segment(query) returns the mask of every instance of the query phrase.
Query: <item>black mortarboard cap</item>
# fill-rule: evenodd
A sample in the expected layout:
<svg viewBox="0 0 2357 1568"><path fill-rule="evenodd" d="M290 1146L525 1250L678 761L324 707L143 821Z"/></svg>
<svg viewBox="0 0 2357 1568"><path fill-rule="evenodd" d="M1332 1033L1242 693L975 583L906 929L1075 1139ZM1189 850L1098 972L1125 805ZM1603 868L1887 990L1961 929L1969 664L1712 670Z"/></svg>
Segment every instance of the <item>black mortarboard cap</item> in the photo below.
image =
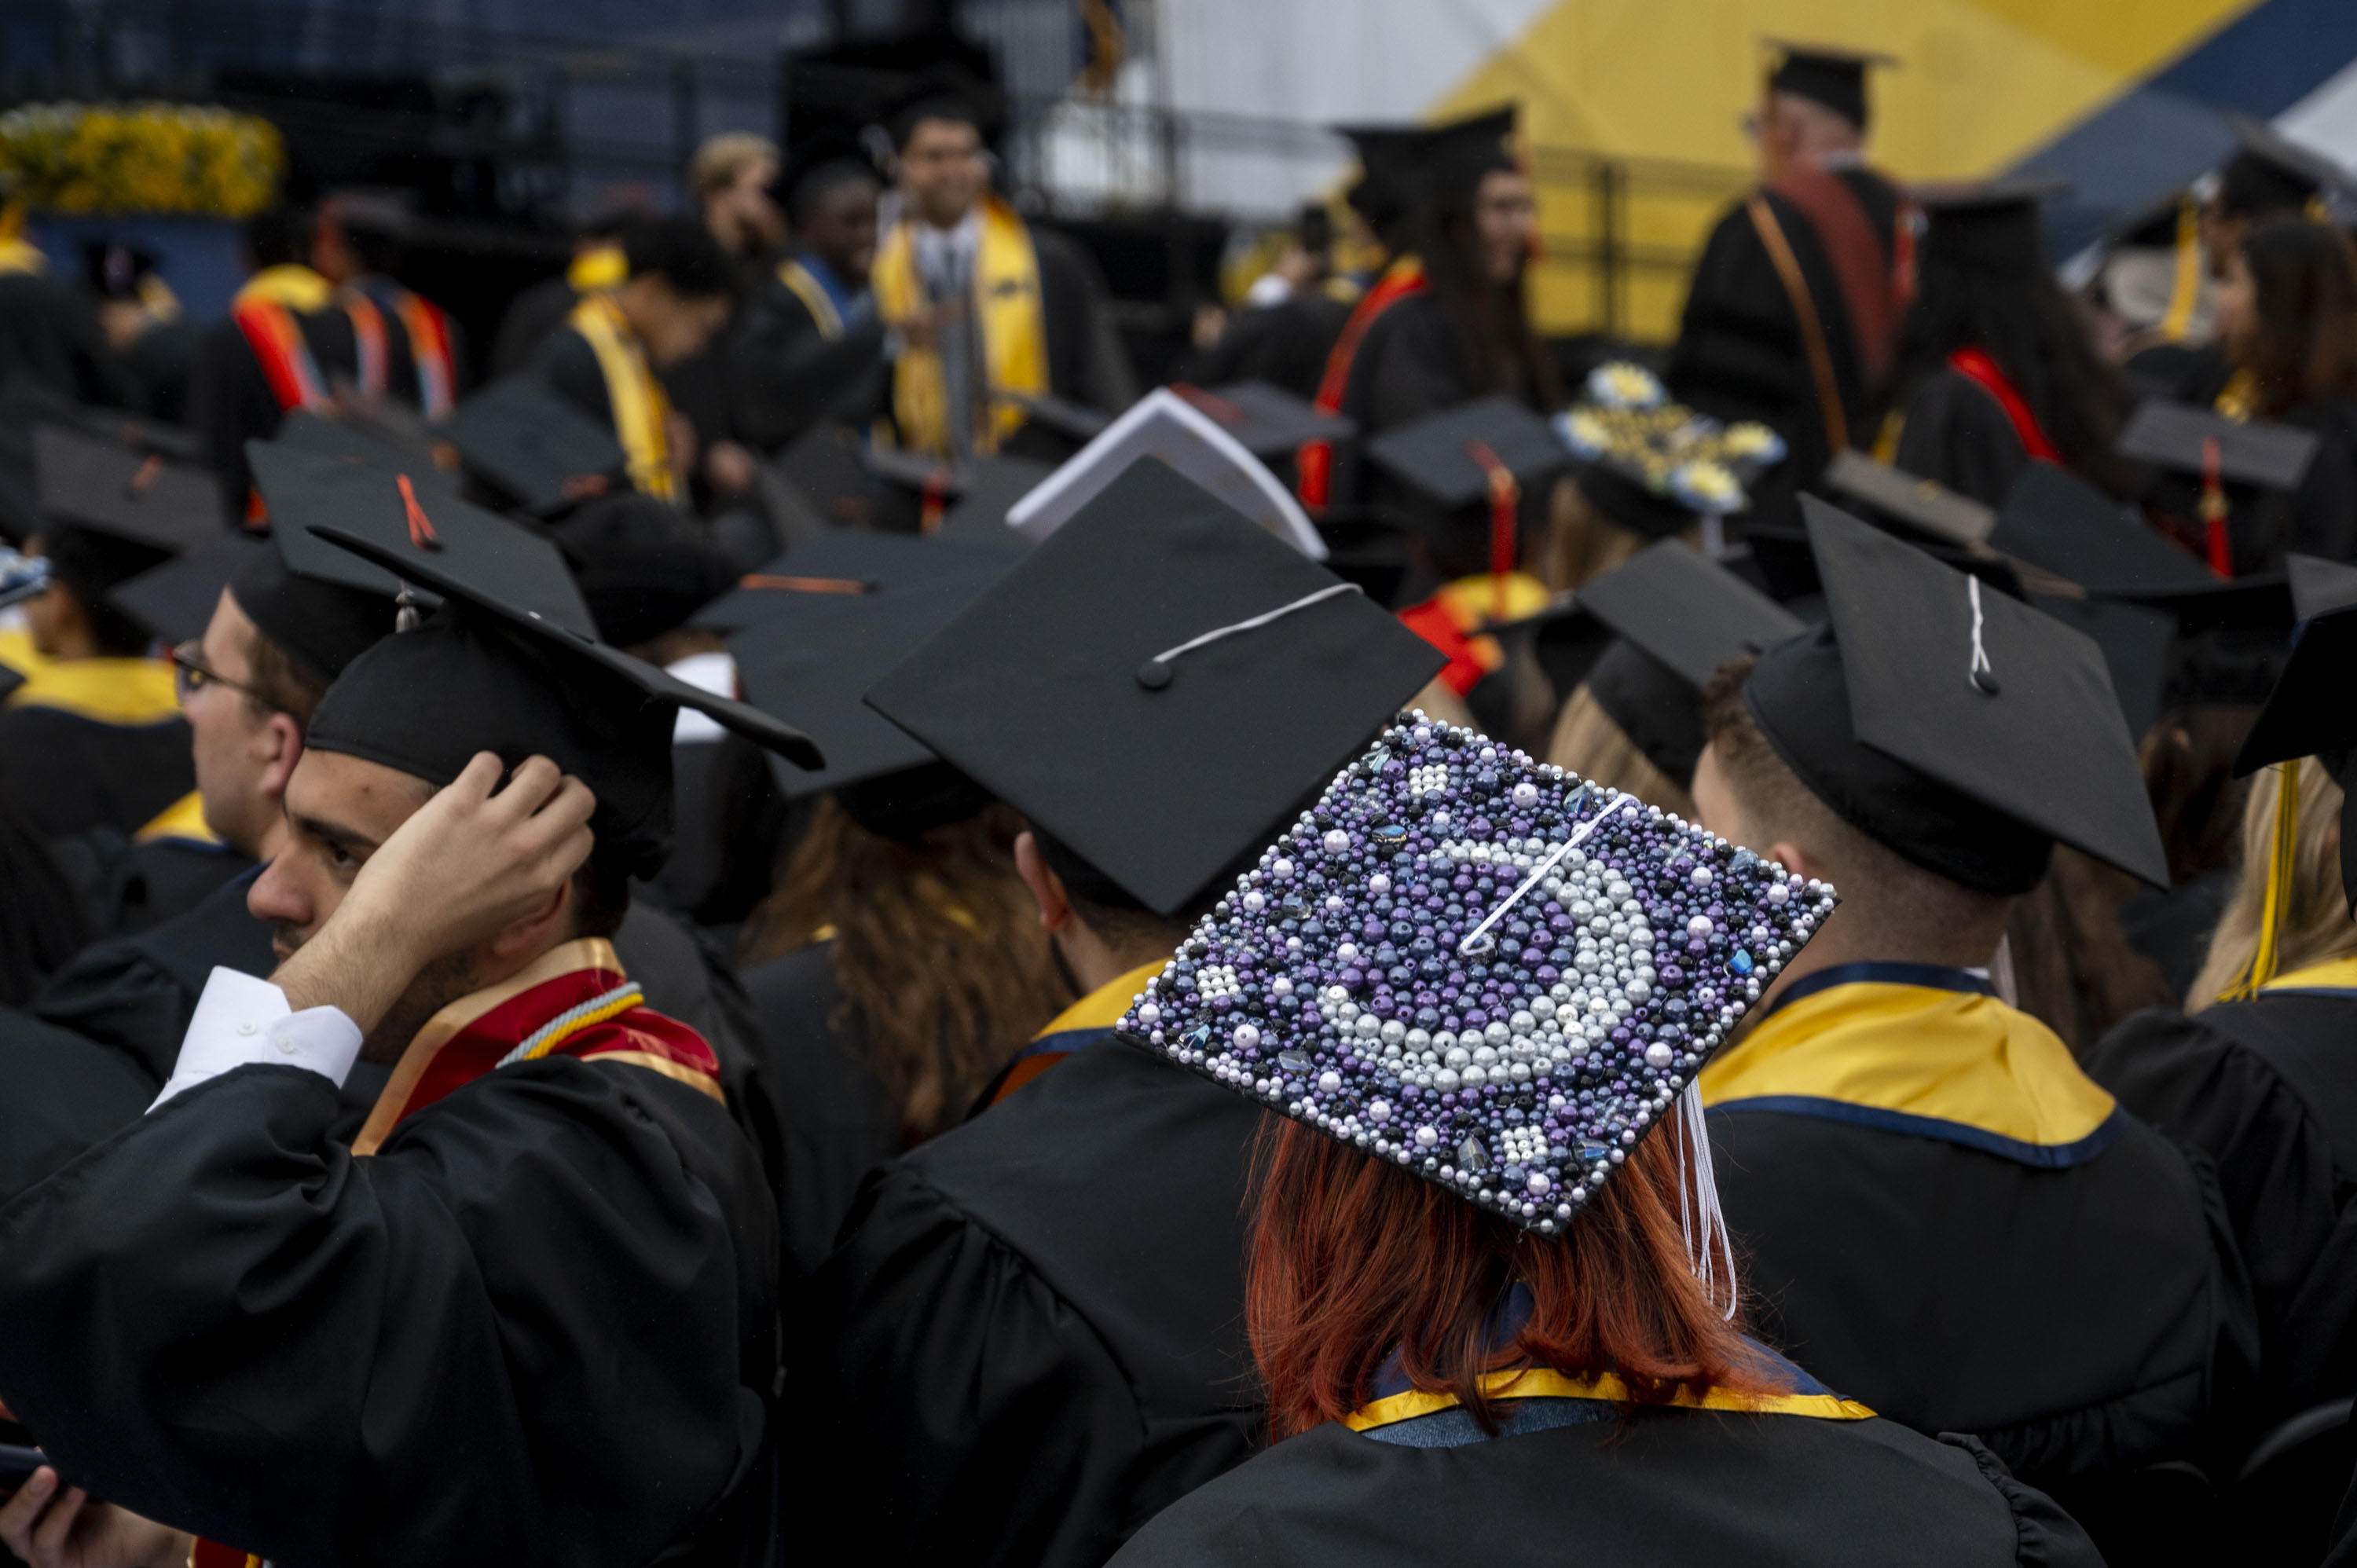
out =
<svg viewBox="0 0 2357 1568"><path fill-rule="evenodd" d="M2117 449L2129 457L2197 476L2205 470L2205 443L2217 442L2221 478L2277 490L2294 490L2302 482L2320 444L2317 434L2293 426L2264 423L2239 423L2198 407L2158 398L2144 399L2120 439Z"/></svg>
<svg viewBox="0 0 2357 1568"><path fill-rule="evenodd" d="M1114 887L1166 918L1185 909L1241 859L1257 853L1292 811L1445 662L1439 653L1340 579L1157 460L1141 460L1126 469L964 613L868 692L869 703L1027 818Z"/></svg>
<svg viewBox="0 0 2357 1568"><path fill-rule="evenodd" d="M1986 505L1929 479L1902 470L1852 448L1837 453L1825 470L1824 482L1833 489L1909 528L1953 546L1968 547L1986 542L1996 526L1996 513Z"/></svg>
<svg viewBox="0 0 2357 1568"><path fill-rule="evenodd" d="M1031 546L1029 536L1006 525L1007 511L1054 471L1051 464L1036 459L996 454L972 458L963 469L964 485L954 502L944 511L935 533L938 538L986 544L1004 552L1018 553Z"/></svg>
<svg viewBox="0 0 2357 1568"><path fill-rule="evenodd" d="M276 444L321 456L345 459L388 471L408 474L422 494L427 490L455 498L459 491L459 477L408 447L345 419L327 417L300 408L289 412L271 439Z"/></svg>
<svg viewBox="0 0 2357 1568"><path fill-rule="evenodd" d="M2100 598L2033 595L2029 602L2041 611L2088 637L2100 650L2130 736L2139 740L2149 731L2162 711L2164 692L2171 672L2172 647L2179 630L2177 618L2163 609Z"/></svg>
<svg viewBox="0 0 2357 1568"><path fill-rule="evenodd" d="M2357 706L2349 700L2349 671L2357 666L2357 607L2328 610L2305 624L2280 678L2253 725L2233 764L2236 778L2270 764L2314 756L2345 791L2341 823L2340 867L2345 891L2349 891L2352 914L2357 914L2357 789L2348 768L2352 748L2357 748Z"/></svg>
<svg viewBox="0 0 2357 1568"><path fill-rule="evenodd" d="M1955 182L1914 187L1909 194L1928 216L1919 257L1927 268L1943 263L1972 271L2005 274L2034 274L2050 269L2040 203L2071 189L2070 180L2058 177L2028 174L1985 181Z"/></svg>
<svg viewBox="0 0 2357 1568"><path fill-rule="evenodd" d="M1691 778L1704 743L1700 692L1721 664L1747 654L1756 654L1803 629L1799 619L1724 568L1679 542L1664 540L1577 590L1577 606L1616 635L1585 674L1586 685L1602 710L1665 776L1684 787Z"/></svg>
<svg viewBox="0 0 2357 1568"><path fill-rule="evenodd" d="M2266 124L2230 109L2223 115L2237 142L2237 149L2221 171L2221 202L2230 214L2258 217L2279 211L2301 211L2320 191L2357 195L2357 184L2342 166L2321 153L2289 139Z"/></svg>
<svg viewBox="0 0 2357 1568"><path fill-rule="evenodd" d="M1346 194L1346 200L1379 235L1404 215L1407 206L1407 194L1414 183L1412 154L1422 127L1405 124L1336 124L1332 130L1351 141L1361 165L1361 175Z"/></svg>
<svg viewBox="0 0 2357 1568"><path fill-rule="evenodd" d="M215 536L174 557L114 586L106 596L108 602L161 640L176 644L201 637L214 614L221 593L242 571L265 557L274 558L275 550L267 539L253 533L217 532Z"/></svg>
<svg viewBox="0 0 2357 1568"><path fill-rule="evenodd" d="M1265 461L1288 457L1307 441L1342 442L1356 435L1356 423L1340 414L1324 413L1310 402L1266 381L1254 380L1205 389L1181 384L1171 389L1222 426L1254 456Z"/></svg>
<svg viewBox="0 0 2357 1568"><path fill-rule="evenodd" d="M202 445L195 430L124 411L79 403L30 371L19 370L0 380L0 461L31 465L31 435L41 425L57 424L145 456L153 453L188 462L203 462Z"/></svg>
<svg viewBox="0 0 2357 1568"><path fill-rule="evenodd" d="M158 553L175 554L223 532L218 487L208 471L151 453L144 456L119 444L62 426L46 425L35 431L33 442L38 507L46 517Z"/></svg>
<svg viewBox="0 0 2357 1568"><path fill-rule="evenodd" d="M1449 510L1485 499L1489 493L1488 471L1473 454L1473 444L1482 443L1524 490L1572 464L1572 456L1544 419L1511 397L1492 396L1409 422L1368 441L1365 450L1370 461L1437 506Z"/></svg>
<svg viewBox="0 0 2357 1568"><path fill-rule="evenodd" d="M377 595L393 596L404 582L439 594L436 579L457 576L487 586L555 627L588 636L596 625L555 544L516 521L457 499L421 492L406 476L267 443L251 442L246 449L256 484L274 520L273 530L290 571ZM359 562L327 533L330 528L370 541L378 547Z"/></svg>
<svg viewBox="0 0 2357 1568"><path fill-rule="evenodd" d="M1770 91L1800 96L1834 111L1863 131L1870 124L1866 89L1866 72L1870 66L1896 66L1898 59L1886 53L1855 50L1829 45L1771 39L1763 40L1777 58L1769 76Z"/></svg>
<svg viewBox="0 0 2357 1568"><path fill-rule="evenodd" d="M729 590L739 575L730 559L699 522L659 499L626 492L593 500L576 509L550 530L569 564L601 639L621 648L642 644L686 624L701 608Z"/></svg>
<svg viewBox="0 0 2357 1568"><path fill-rule="evenodd" d="M1913 863L1969 887L2008 896L2027 892L2043 875L2050 843L2058 840L2156 886L2169 886L2168 866L2128 733L2102 653L2090 639L2036 609L1984 589L1921 552L1807 495L1801 499L1832 616L1828 628L1791 639L1762 656L1745 689L1748 707L1782 758L1838 815Z"/></svg>
<svg viewBox="0 0 2357 1568"><path fill-rule="evenodd" d="M1516 129L1517 107L1510 104L1496 110L1424 128L1405 150L1416 195L1442 205L1470 205L1482 176L1492 171L1509 171L1518 167L1509 144Z"/></svg>
<svg viewBox="0 0 2357 1568"><path fill-rule="evenodd" d="M1048 392L1028 392L1001 388L992 390L991 399L1020 408L1028 419L1076 443L1084 444L1102 433L1112 422L1114 416L1099 409Z"/></svg>
<svg viewBox="0 0 2357 1568"><path fill-rule="evenodd" d="M930 590L943 581L956 582L977 571L1003 572L1018 553L991 542L847 528L830 528L793 546L696 614L692 625L729 634L777 618L796 616L804 603L817 598Z"/></svg>
<svg viewBox="0 0 2357 1568"><path fill-rule="evenodd" d="M2306 621L2326 613L2357 603L2357 566L2294 552L2286 553L2286 570L2297 620Z"/></svg>
<svg viewBox="0 0 2357 1568"><path fill-rule="evenodd" d="M735 633L730 642L748 701L773 714L790 714L824 748L828 766L813 772L773 768L779 789L789 799L839 790L938 763L931 750L862 701L866 691L966 609L1006 573L1009 558L989 552L951 547L935 549L922 574L899 573L859 596L781 595L775 612ZM954 815L970 815L974 804L968 800ZM941 803L955 809L961 790Z"/></svg>
<svg viewBox="0 0 2357 1568"><path fill-rule="evenodd" d="M2056 464L2035 462L2027 465L2007 494L1987 542L1993 547L2095 594L2122 597L2161 597L2211 592L2227 585L2205 565L2127 513L2102 491Z"/></svg>
<svg viewBox="0 0 2357 1568"><path fill-rule="evenodd" d="M531 373L520 373L490 384L460 403L440 428L470 468L526 511L544 516L625 483L626 454L613 434Z"/></svg>

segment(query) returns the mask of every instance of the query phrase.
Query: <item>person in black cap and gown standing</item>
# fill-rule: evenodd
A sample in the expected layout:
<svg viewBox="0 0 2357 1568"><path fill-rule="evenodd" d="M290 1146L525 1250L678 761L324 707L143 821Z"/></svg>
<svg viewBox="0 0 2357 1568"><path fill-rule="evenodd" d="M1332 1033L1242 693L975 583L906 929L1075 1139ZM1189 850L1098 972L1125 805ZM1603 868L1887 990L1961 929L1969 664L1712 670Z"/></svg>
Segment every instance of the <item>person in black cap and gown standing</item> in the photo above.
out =
<svg viewBox="0 0 2357 1568"><path fill-rule="evenodd" d="M1748 982L1766 1005L1699 1078L1732 1230L1763 1303L1763 1337L1883 1414L1928 1433L1971 1432L2086 1523L2107 1552L2164 1539L2186 1521L2147 1507L2137 1488L2144 1466L2200 1457L2248 1374L2255 1351L2250 1299L2212 1175L2091 1081L2051 1030L2001 1001L1991 974L2014 901L2038 885L2058 841L2157 886L2167 883L2166 859L2099 650L2084 636L1812 498L1803 499L1832 620L1721 671L1706 697L1706 745L1694 786L1704 823L1836 890L1844 907L1773 983ZM1738 971L1784 952L1771 933L1733 929L1722 940ZM1663 974L1716 961L1717 934L1692 934L1662 955ZM1665 867L1660 886L1688 875L1682 862Z"/></svg>
<svg viewBox="0 0 2357 1568"><path fill-rule="evenodd" d="M286 791L289 838L252 894L279 931L274 981L215 971L164 1092L140 1122L10 1207L0 1280L0 1394L59 1467L36 1473L0 1520L12 1549L64 1520L119 1562L321 1561L369 1554L445 1563L751 1563L774 1560L775 1217L758 1155L729 1120L714 1050L696 1032L648 1008L609 945L637 878L659 867L669 840L671 729L683 703L815 767L823 757L802 736L739 704L694 691L588 636L554 549L484 551L454 528L419 543L392 476L357 471L335 537L444 597L436 616L356 657L322 702ZM363 1056L394 1069L350 1148L333 1136L342 1080ZM208 1369L192 1382L159 1370L194 1359Z"/></svg>
<svg viewBox="0 0 2357 1568"><path fill-rule="evenodd" d="M1245 1315L1276 1445L1174 1504L1114 1556L1115 1564L1555 1563L2081 1564L2100 1561L2082 1531L1971 1436L1929 1438L1881 1419L1748 1337L1691 1073L1726 1041L1722 985L1741 976L1724 956L1655 971L1655 946L1689 919L1800 946L1833 902L1824 890L1641 802L1416 714L1403 716L1247 874L1119 1021L1122 1036L1262 1106ZM1356 937L1390 923L1418 927L1437 1008L1401 996L1406 969L1363 964ZM1283 902L1309 866L1340 909L1321 932L1295 934ZM1654 886L1665 862L1703 872L1664 897Z"/></svg>
<svg viewBox="0 0 2357 1568"><path fill-rule="evenodd" d="M987 1111L875 1174L852 1208L839 1246L813 1279L790 1386L807 1447L787 1467L829 1546L882 1563L1096 1565L1159 1508L1248 1454L1264 1425L1241 1333L1243 1186L1256 1118L1249 1105L1112 1038L1112 1025L1249 860L1439 666L1440 656L1355 591L1156 460L1136 463L868 695L869 703L1025 818L1017 864L1083 996L1012 1060ZM1305 880L1296 900L1305 927L1326 918L1318 886Z"/></svg>
<svg viewBox="0 0 2357 1568"><path fill-rule="evenodd" d="M1920 250L1917 289L1900 329L1890 414L1877 438L1877 454L1900 469L1993 507L2003 505L2024 465L2033 460L2059 463L2121 499L2136 493L2140 475L2114 450L2135 401L2123 377L2097 354L2077 311L2055 280L2037 204L2061 183L2033 178L1919 188L1910 194L1929 217Z"/></svg>
<svg viewBox="0 0 2357 1568"><path fill-rule="evenodd" d="M879 181L856 147L834 147L788 171L785 200L794 248L749 290L728 344L726 364L733 424L737 436L762 453L778 453L816 423L830 421L862 428L881 405L885 332L868 285L877 249Z"/></svg>
<svg viewBox="0 0 2357 1568"><path fill-rule="evenodd" d="M1869 422L1891 367L1911 268L1909 220L1898 188L1867 164L1867 70L1889 58L1806 45L1770 44L1775 57L1752 128L1763 184L1718 220L1697 263L1666 375L1673 396L1718 418L1764 421L1784 437L1792 455L1752 501L1761 521L1791 523L1792 497L1813 481L1836 451L1870 441Z"/></svg>

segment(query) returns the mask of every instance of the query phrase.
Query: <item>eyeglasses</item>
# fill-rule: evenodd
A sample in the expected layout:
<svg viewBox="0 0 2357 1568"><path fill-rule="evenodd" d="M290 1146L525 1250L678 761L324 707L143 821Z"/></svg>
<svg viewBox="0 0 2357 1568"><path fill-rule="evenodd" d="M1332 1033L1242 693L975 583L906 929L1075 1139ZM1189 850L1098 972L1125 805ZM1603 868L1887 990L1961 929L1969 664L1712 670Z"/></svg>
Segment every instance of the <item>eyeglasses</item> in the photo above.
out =
<svg viewBox="0 0 2357 1568"><path fill-rule="evenodd" d="M184 706L192 693L216 684L238 691L274 712L283 710L253 685L229 679L210 668L201 660L201 640L192 639L173 647L167 655L173 670L176 698Z"/></svg>

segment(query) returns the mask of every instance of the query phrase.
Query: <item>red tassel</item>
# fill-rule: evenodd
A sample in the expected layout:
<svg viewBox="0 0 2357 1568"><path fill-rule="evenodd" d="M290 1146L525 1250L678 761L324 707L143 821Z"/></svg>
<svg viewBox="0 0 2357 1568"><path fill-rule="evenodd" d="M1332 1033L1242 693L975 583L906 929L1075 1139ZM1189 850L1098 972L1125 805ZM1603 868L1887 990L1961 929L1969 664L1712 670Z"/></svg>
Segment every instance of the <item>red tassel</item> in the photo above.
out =
<svg viewBox="0 0 2357 1568"><path fill-rule="evenodd" d="M2233 576L2231 545L2227 530L2228 503L2222 485L2220 447L2216 437L2204 437L2202 444L2202 489L2199 510L2205 526L2208 562L2213 574L2223 580Z"/></svg>
<svg viewBox="0 0 2357 1568"><path fill-rule="evenodd" d="M1508 618L1510 605L1507 579L1515 568L1517 519L1520 499L1520 489L1512 475L1487 444L1478 439L1467 442L1467 453L1486 474L1491 509L1490 564L1493 590L1492 619L1501 622Z"/></svg>
<svg viewBox="0 0 2357 1568"><path fill-rule="evenodd" d="M416 499L410 478L404 474L396 474L397 486L405 508L409 538L413 547L422 550L440 551L442 544L429 519Z"/></svg>

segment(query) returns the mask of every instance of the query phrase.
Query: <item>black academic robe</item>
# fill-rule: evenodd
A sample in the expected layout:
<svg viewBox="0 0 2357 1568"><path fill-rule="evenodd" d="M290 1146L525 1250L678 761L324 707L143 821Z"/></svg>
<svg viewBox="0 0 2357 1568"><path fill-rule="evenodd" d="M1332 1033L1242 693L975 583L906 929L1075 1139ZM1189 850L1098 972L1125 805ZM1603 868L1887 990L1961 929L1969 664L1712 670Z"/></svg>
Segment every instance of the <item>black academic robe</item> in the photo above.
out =
<svg viewBox="0 0 2357 1568"><path fill-rule="evenodd" d="M732 429L737 439L764 453L780 453L822 418L861 428L881 409L888 386L884 325L872 309L832 338L825 335L806 303L771 270L757 282L741 306L723 354Z"/></svg>
<svg viewBox="0 0 2357 1568"><path fill-rule="evenodd" d="M1329 357L1351 313L1352 303L1315 288L1297 292L1276 304L1243 310L1229 321L1216 344L1202 356L1195 373L1202 384L1212 386L1247 380L1265 381L1307 400L1317 396Z"/></svg>
<svg viewBox="0 0 2357 1568"><path fill-rule="evenodd" d="M136 1119L156 1097L159 1084L140 1062L113 1048L14 1009L0 1009L0 1206Z"/></svg>
<svg viewBox="0 0 2357 1568"><path fill-rule="evenodd" d="M55 840L102 829L131 835L195 788L189 728L178 715L143 724L119 723L60 707L26 703L0 707L0 797L35 832Z"/></svg>
<svg viewBox="0 0 2357 1568"><path fill-rule="evenodd" d="M139 335L121 354L121 366L127 381L129 405L146 416L178 424L192 423L193 392L203 334L195 324L182 319L154 325Z"/></svg>
<svg viewBox="0 0 2357 1568"><path fill-rule="evenodd" d="M769 1405L776 1361L774 1215L757 1157L716 1099L649 1068L556 1056L496 1069L411 1114L371 1157L358 1158L333 1136L340 1096L319 1074L289 1066L247 1065L188 1090L87 1153L0 1213L0 1393L69 1477L113 1501L292 1568L347 1563L754 1564L771 1552Z"/></svg>
<svg viewBox="0 0 2357 1568"><path fill-rule="evenodd" d="M1943 366L1916 387L1903 404L1904 425L1892 460L1899 468L1992 507L2001 506L2030 456L2001 405L1991 393L1956 371Z"/></svg>
<svg viewBox="0 0 2357 1568"><path fill-rule="evenodd" d="M2260 1429L2330 1398L2357 1391L2357 1062L2349 1054L2357 1026L2357 992L2284 990L2212 1007L2193 1016L2156 1010L2131 1015L2096 1045L2088 1071L2145 1120L2201 1149L2213 1161L2258 1307L2263 1370L2251 1420Z"/></svg>
<svg viewBox="0 0 2357 1568"><path fill-rule="evenodd" d="M285 416L264 368L234 319L223 319L203 329L189 395L191 418L198 430L205 459L221 487L225 515L234 526L244 522L253 482L244 450L247 441L273 438ZM330 385L337 377L351 378L356 372L357 354L350 320L341 310L330 308L314 313L294 312L295 318L321 375Z"/></svg>
<svg viewBox="0 0 2357 1568"><path fill-rule="evenodd" d="M567 323L560 323L543 336L528 358L527 366L554 390L608 430L614 429L612 403L602 368L588 340Z"/></svg>
<svg viewBox="0 0 2357 1568"><path fill-rule="evenodd" d="M488 378L496 380L522 368L545 336L563 326L581 296L565 273L561 273L528 285L512 297L495 334L487 368Z"/></svg>
<svg viewBox="0 0 2357 1568"><path fill-rule="evenodd" d="M128 402L131 389L106 342L90 306L75 289L38 273L0 273L0 381L21 371L81 403L116 407Z"/></svg>
<svg viewBox="0 0 2357 1568"><path fill-rule="evenodd" d="M130 934L191 910L228 883L252 869L254 863L227 845L177 837L128 838L112 830L98 830L51 843L54 855L81 897L94 940Z"/></svg>
<svg viewBox="0 0 2357 1568"><path fill-rule="evenodd" d="M1108 290L1101 271L1087 251L1068 236L1032 224L1029 231L1039 263L1049 392L1111 413L1125 410L1140 396L1135 373L1107 307Z"/></svg>
<svg viewBox="0 0 2357 1568"><path fill-rule="evenodd" d="M743 976L759 1020L766 1074L775 1091L781 1118L784 1160L780 1227L786 1275L791 1281L807 1277L825 1260L868 1172L903 1152L905 1142L901 1111L867 1059L865 1029L857 1015L846 1009L831 964L832 944L821 943L750 968Z"/></svg>
<svg viewBox="0 0 2357 1568"><path fill-rule="evenodd" d="M1077 1052L982 1115L888 1165L870 1177L845 1223L843 1242L811 1281L787 1397L798 1413L785 1471L812 1560L1073 1568L1100 1563L1158 1509L1246 1456L1265 1431L1241 1325L1246 1166L1261 1113L1251 1102L1131 1047L1109 1041Z"/></svg>
<svg viewBox="0 0 2357 1568"><path fill-rule="evenodd" d="M1695 272L1664 379L1676 400L1724 420L1759 420L1780 432L1791 455L1750 488L1751 516L1762 521L1785 521L1795 510L1797 492L1818 477L1833 455L1798 317L1783 282L1744 204L1738 203L1714 227ZM1866 423L1880 388L1870 385L1845 300L1823 243L1799 206L1770 191L1764 194L1788 242L1820 322L1851 444L1865 445L1873 434ZM1881 243L1888 265L1900 198L1896 188L1870 169L1853 167L1838 171Z"/></svg>
<svg viewBox="0 0 2357 1568"><path fill-rule="evenodd" d="M1308 1568L1479 1563L1501 1568L1824 1568L1905 1563L1929 1568L2099 1568L2104 1561L2072 1520L1968 1437L1932 1440L1889 1421L1664 1410L1501 1434L1453 1447L1412 1446L1329 1423L1280 1444L1178 1500L1112 1559L1118 1568Z"/></svg>

